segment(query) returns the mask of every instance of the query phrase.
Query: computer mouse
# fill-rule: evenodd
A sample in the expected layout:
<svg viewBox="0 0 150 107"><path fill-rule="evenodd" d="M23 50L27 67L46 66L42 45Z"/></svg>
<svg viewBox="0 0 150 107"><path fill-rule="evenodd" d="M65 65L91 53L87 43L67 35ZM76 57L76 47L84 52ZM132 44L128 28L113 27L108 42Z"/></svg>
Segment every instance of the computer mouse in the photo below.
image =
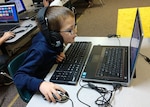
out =
<svg viewBox="0 0 150 107"><path fill-rule="evenodd" d="M14 38L14 36L13 38L12 36L7 39L8 40L10 40Z"/></svg>
<svg viewBox="0 0 150 107"><path fill-rule="evenodd" d="M66 92L64 93L60 91L58 91L59 95L61 96L61 100L58 100L56 96L53 94L54 98L55 98L56 102L63 103L67 102L69 99L69 94Z"/></svg>

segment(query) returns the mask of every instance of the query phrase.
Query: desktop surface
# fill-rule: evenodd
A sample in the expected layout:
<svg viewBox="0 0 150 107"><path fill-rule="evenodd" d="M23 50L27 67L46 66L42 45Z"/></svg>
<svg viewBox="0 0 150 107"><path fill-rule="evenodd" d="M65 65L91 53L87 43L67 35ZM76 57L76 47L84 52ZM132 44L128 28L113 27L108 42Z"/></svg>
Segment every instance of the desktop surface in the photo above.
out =
<svg viewBox="0 0 150 107"><path fill-rule="evenodd" d="M114 107L147 107L150 105L149 101L150 93L149 94L150 86L150 80L149 78L150 74L149 70L150 68L149 63L145 62L145 60L139 55L136 68L136 78L132 80L132 81L129 87L123 87L119 90L118 90L114 93L113 94L113 98L111 101L111 105ZM76 41L91 41L93 45L113 45L120 46L120 45L124 46L128 46L130 41L130 38L116 38L98 37L76 37ZM41 106L48 107L72 107L71 101L69 100L65 103L57 103L55 104L47 101L43 99L42 95L37 93L38 94L35 94L27 105L27 107L34 107L32 106L41 107ZM97 105L95 103L96 99L101 95L94 90L86 88L82 88L84 89L81 89L78 95L80 99L80 100L84 102L92 107L97 107ZM58 84L62 87L67 91L70 97L70 98L73 102L75 107L79 106L80 107L88 107L77 100L77 95L78 91L81 87L80 84L83 85L88 83L80 81L79 81L77 85L73 86L69 85ZM143 41L140 53L150 56L149 52L146 50L150 48L150 45L149 38L144 38ZM100 87L104 87L109 90L113 90L113 89L112 85L106 84L94 83L95 85ZM49 80L57 66L58 65L54 65L45 79L46 81L50 81ZM67 46L66 49L68 48Z"/></svg>
<svg viewBox="0 0 150 107"><path fill-rule="evenodd" d="M20 24L21 25L12 31L13 33L14 31L15 35L13 38L9 39L6 41L5 42L5 43L2 48L3 48L3 51L1 51L5 54L9 54L7 55L12 56L15 54L21 49L22 49L22 47L26 46L26 44L30 42L33 36L37 35L36 34L39 30L37 27L37 25L35 21L29 20L24 20L26 21L21 21Z"/></svg>
<svg viewBox="0 0 150 107"><path fill-rule="evenodd" d="M37 25L35 21L30 20L26 20L24 22L23 20L20 24L20 27L17 28L12 31L12 32L16 33L14 32L17 32L14 38L10 39L4 42L7 43L14 43L15 42L21 38L26 34L32 30L33 29L37 27Z"/></svg>

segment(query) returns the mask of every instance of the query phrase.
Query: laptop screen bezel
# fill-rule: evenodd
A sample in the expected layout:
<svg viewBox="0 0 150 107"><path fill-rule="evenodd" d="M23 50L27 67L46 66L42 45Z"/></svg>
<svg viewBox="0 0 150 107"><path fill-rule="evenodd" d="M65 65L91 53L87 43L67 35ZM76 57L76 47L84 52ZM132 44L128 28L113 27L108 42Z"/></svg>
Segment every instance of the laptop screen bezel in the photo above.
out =
<svg viewBox="0 0 150 107"><path fill-rule="evenodd" d="M26 11L26 8L24 3L23 0L5 0L6 3L9 3L12 2L16 4L17 12L18 12L18 14L20 14ZM19 11L19 6L21 6L22 10ZM18 6L18 5L20 5Z"/></svg>
<svg viewBox="0 0 150 107"><path fill-rule="evenodd" d="M140 15L138 7L137 10L134 23L132 35L130 42L130 75L130 80L134 77L136 72L135 73L136 69L136 65L138 57L139 52L141 47L142 41L144 36L142 27L141 22ZM133 63L132 60L134 59L131 58L132 56L132 49L131 51L132 47L132 41L134 41L134 36L133 38L134 34L134 31L136 26L138 26L139 30L139 43L137 48L136 49L136 56L135 57ZM135 24L137 24L136 21L138 22L138 25ZM133 64L135 65L132 65Z"/></svg>

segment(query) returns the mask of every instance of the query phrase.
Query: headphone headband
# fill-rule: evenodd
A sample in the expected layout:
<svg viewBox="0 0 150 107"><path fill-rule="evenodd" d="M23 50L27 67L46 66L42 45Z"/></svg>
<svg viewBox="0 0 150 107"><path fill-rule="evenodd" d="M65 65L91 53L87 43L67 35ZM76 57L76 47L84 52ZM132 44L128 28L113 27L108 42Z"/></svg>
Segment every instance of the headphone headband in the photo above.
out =
<svg viewBox="0 0 150 107"><path fill-rule="evenodd" d="M48 8L49 7L44 7L40 9L37 15L37 19L41 25L42 29L48 28L47 27L47 25L45 19L45 15Z"/></svg>

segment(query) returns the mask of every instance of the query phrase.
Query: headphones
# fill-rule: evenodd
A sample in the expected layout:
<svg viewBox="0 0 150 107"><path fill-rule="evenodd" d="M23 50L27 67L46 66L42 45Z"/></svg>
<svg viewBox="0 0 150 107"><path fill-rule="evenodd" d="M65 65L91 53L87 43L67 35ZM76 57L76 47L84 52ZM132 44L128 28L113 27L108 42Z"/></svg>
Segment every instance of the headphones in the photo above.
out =
<svg viewBox="0 0 150 107"><path fill-rule="evenodd" d="M37 15L37 19L39 23L41 26L41 31L49 44L53 47L58 48L63 47L63 39L61 35L59 35L61 34L55 31L50 31L48 27L49 24L48 21L47 17L45 17L47 9L48 9L48 7L44 7L40 9Z"/></svg>

